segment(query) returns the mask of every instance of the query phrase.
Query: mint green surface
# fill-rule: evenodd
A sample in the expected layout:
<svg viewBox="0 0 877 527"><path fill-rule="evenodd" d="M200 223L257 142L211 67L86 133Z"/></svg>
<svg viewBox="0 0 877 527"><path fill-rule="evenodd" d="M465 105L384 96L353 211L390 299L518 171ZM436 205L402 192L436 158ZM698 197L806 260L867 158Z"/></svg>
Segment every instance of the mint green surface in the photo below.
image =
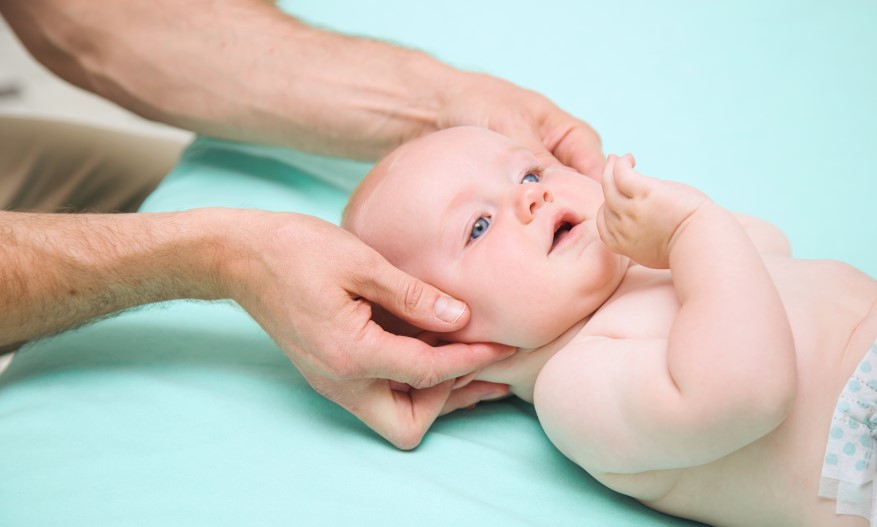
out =
<svg viewBox="0 0 877 527"><path fill-rule="evenodd" d="M530 405L506 400L443 418L414 452L397 452L340 408L316 395L265 334L233 304L178 302L144 308L27 346L0 379L0 525L94 526L113 525L396 525L673 526L694 524L660 515L607 490L554 450L540 429ZM447 1L438 5L385 0L364 3L317 0L288 3L290 10L319 25L418 47L458 66L493 73L540 91L600 130L607 152L633 152L645 174L696 184L725 206L767 218L787 231L798 256L843 259L877 276L874 155L877 144L877 67L875 63L877 8L873 3L757 2L481 2ZM150 211L219 206L294 210L337 221L349 187L368 166L201 138L143 208Z"/></svg>

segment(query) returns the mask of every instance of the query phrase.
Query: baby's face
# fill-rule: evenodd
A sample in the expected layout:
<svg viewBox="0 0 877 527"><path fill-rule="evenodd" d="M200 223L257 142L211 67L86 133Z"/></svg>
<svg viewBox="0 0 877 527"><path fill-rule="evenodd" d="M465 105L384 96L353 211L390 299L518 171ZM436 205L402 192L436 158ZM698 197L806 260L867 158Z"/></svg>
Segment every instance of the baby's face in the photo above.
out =
<svg viewBox="0 0 877 527"><path fill-rule="evenodd" d="M533 153L504 137L481 128L463 127L437 132L402 147L376 167L352 200L344 224L398 267L464 301L471 309L470 323L451 337L456 340L497 342L528 348L546 344L596 309L610 296L622 279L628 260L610 251L598 237L595 219L604 196L598 182L562 166L541 167Z"/></svg>

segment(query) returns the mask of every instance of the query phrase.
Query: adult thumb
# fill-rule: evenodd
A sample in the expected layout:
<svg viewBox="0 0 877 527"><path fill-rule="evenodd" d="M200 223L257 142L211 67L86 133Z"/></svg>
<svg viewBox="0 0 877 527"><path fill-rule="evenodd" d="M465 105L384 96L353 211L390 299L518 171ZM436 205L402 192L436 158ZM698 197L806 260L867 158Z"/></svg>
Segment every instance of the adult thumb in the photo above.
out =
<svg viewBox="0 0 877 527"><path fill-rule="evenodd" d="M469 322L470 311L465 303L452 297L435 287L407 274L385 261L380 269L373 269L369 278L362 281L362 290L359 294L406 322L424 330L445 332L457 330L465 326Z"/></svg>

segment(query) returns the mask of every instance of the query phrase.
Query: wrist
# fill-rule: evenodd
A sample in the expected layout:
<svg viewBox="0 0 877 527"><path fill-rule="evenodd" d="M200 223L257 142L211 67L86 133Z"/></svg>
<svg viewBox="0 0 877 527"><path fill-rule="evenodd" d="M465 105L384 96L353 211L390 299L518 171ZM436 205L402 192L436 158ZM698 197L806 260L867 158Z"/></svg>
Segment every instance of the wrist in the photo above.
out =
<svg viewBox="0 0 877 527"><path fill-rule="evenodd" d="M192 269L198 269L204 277L200 282L203 293L217 299L231 299L242 305L248 305L252 297L259 297L262 284L270 273L270 265L265 265L265 261L278 247L294 248L300 246L295 237L297 229L295 221L289 218L300 218L298 214L285 214L251 209L208 208L192 211L199 217L195 224L201 225L199 243L205 248L197 253L192 265Z"/></svg>
<svg viewBox="0 0 877 527"><path fill-rule="evenodd" d="M670 237L668 246L671 253L676 246L680 245L680 241L687 236L702 237L700 230L714 228L723 228L722 225L727 224L728 219L733 219L728 211L721 207L710 199L704 199L703 201L692 208L678 224Z"/></svg>
<svg viewBox="0 0 877 527"><path fill-rule="evenodd" d="M255 234L252 230L258 223L248 216L264 212L243 209L221 208L215 207L189 210L179 214L186 216L181 223L187 231L178 238L177 243L184 274L189 277L191 286L190 297L206 300L235 299L253 255L250 243Z"/></svg>
<svg viewBox="0 0 877 527"><path fill-rule="evenodd" d="M218 221L219 209L197 209L181 212L151 213L116 215L100 215L95 224L105 224L116 233L117 238L112 245L93 245L78 258L77 271L91 276L100 288L118 291L120 298L127 298L130 305L120 305L116 308L176 299L217 300L225 297L218 273L223 241L222 221ZM99 241L100 236L89 232L88 238Z"/></svg>

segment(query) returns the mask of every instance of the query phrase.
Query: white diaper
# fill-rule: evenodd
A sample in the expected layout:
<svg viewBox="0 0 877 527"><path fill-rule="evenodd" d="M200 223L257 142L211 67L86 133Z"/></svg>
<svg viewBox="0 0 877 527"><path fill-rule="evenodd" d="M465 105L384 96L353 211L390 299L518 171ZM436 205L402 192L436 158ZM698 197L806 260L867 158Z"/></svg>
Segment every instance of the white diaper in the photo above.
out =
<svg viewBox="0 0 877 527"><path fill-rule="evenodd" d="M872 526L877 527L877 519L873 505L877 500L873 493L877 488L873 482L877 468L875 457L877 450L877 366L877 342L875 342L860 362L837 401L828 438L818 496L836 500L836 510L838 514L858 515L869 519Z"/></svg>

